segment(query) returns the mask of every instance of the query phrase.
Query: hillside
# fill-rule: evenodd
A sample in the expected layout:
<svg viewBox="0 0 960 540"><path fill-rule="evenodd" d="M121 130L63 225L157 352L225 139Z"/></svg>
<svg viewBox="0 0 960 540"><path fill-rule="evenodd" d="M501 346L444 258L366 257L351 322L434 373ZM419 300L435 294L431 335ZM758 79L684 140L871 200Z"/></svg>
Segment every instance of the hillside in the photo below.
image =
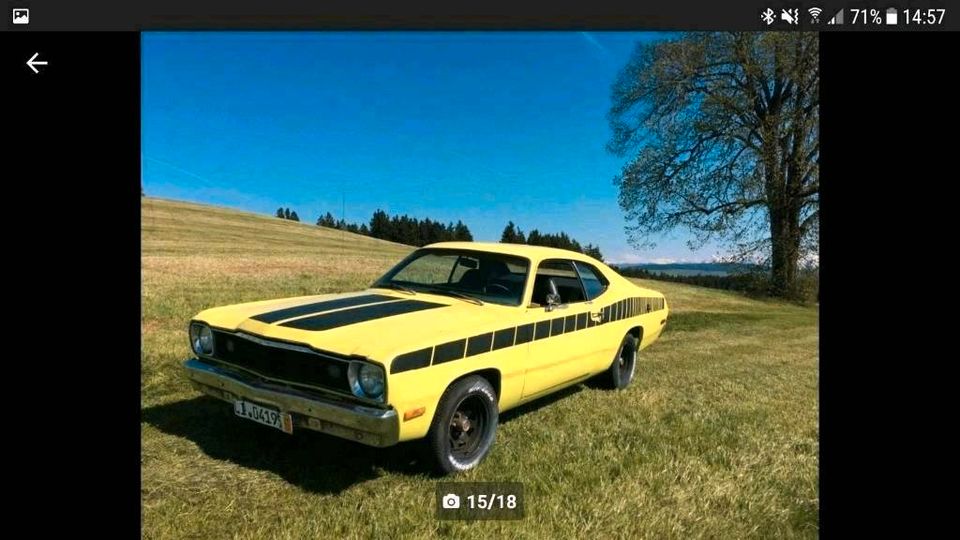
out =
<svg viewBox="0 0 960 540"><path fill-rule="evenodd" d="M142 251L145 256L190 255L201 253L208 255L253 256L302 255L306 254L360 256L366 257L372 252L376 258L408 253L410 247L365 236L314 225L310 223L285 220L271 216L200 204L144 197L141 206L141 231Z"/></svg>
<svg viewBox="0 0 960 540"><path fill-rule="evenodd" d="M141 358L142 528L144 538L491 537L517 538L620 537L816 537L818 533L818 314L816 308L749 299L732 293L658 281L637 281L665 293L673 311L662 339L641 353L635 382L624 392L609 392L585 384L503 415L494 450L479 468L459 477L458 481L521 481L525 486L528 512L523 520L511 522L439 522L434 518L434 479L422 472L413 444L378 450L309 432L291 437L235 418L228 405L198 396L180 373L180 362L189 356L185 325L191 316L205 307L248 300L362 288L410 251L408 247L304 224L213 207L145 198L142 207L143 354Z"/></svg>

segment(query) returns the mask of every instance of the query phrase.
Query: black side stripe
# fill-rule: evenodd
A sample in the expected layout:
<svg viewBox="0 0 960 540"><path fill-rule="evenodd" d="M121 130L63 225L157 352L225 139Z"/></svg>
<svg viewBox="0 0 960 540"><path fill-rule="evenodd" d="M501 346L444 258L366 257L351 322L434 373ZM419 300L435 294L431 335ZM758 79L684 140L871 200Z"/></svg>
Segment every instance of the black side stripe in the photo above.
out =
<svg viewBox="0 0 960 540"><path fill-rule="evenodd" d="M253 319L266 323L273 323L282 320L330 310L365 305L393 300L402 300L391 296L375 294L371 294L352 297L321 301L264 313L250 317Z"/></svg>
<svg viewBox="0 0 960 540"><path fill-rule="evenodd" d="M492 350L498 350L504 348L513 346L517 328L506 328L508 329L499 330L494 333Z"/></svg>
<svg viewBox="0 0 960 540"><path fill-rule="evenodd" d="M533 340L534 327L534 323L529 323L516 327L516 339L514 345L519 345L524 344L529 342Z"/></svg>
<svg viewBox="0 0 960 540"><path fill-rule="evenodd" d="M430 364L433 348L429 347L423 349L398 356L391 364L390 373L397 373L429 366Z"/></svg>
<svg viewBox="0 0 960 540"><path fill-rule="evenodd" d="M443 304L421 301L405 300L403 301L378 304L358 308L322 314L286 322L281 324L281 326L314 331L318 331L341 327L397 315L448 306Z"/></svg>
<svg viewBox="0 0 960 540"><path fill-rule="evenodd" d="M433 363L434 365L454 360L458 360L464 357L466 339L461 339L439 345L434 348Z"/></svg>
<svg viewBox="0 0 960 540"><path fill-rule="evenodd" d="M634 297L616 302L598 309L602 314L600 322L593 321L588 312L574 314L503 329L445 343L432 348L423 349L398 356L391 365L391 374L425 367L431 364L429 355L432 351L432 365L462 359L514 346L519 346L535 340L544 339L582 330L664 309L665 303L663 298Z"/></svg>
<svg viewBox="0 0 960 540"><path fill-rule="evenodd" d="M490 352L492 343L493 333L486 333L469 338L467 343L466 356L472 356L485 353Z"/></svg>
<svg viewBox="0 0 960 540"><path fill-rule="evenodd" d="M550 335L551 337L560 335L564 333L564 317L559 317L551 320L551 331Z"/></svg>
<svg viewBox="0 0 960 540"><path fill-rule="evenodd" d="M550 337L550 321L540 321L536 323L534 338L536 340L542 339Z"/></svg>

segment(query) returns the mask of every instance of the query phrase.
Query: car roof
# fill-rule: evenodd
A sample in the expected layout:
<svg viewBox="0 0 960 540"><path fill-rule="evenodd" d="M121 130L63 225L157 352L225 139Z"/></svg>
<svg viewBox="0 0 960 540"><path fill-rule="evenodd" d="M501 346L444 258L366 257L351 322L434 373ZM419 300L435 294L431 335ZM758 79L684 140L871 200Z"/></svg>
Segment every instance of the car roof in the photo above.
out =
<svg viewBox="0 0 960 540"><path fill-rule="evenodd" d="M539 260L556 258L573 259L589 262L600 262L590 257L578 252L563 249L533 245L489 242L441 242L422 246L426 248L466 249L507 254L529 258L533 260Z"/></svg>

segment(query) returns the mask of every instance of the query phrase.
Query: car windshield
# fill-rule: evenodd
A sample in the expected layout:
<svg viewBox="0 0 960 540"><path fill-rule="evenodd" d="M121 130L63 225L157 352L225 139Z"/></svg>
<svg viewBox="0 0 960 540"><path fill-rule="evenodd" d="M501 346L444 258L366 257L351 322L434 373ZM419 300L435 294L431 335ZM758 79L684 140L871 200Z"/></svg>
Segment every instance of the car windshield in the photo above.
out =
<svg viewBox="0 0 960 540"><path fill-rule="evenodd" d="M425 292L506 305L521 305L530 262L525 258L489 252L456 249L426 248L415 251L373 284L373 288L388 288L413 292Z"/></svg>

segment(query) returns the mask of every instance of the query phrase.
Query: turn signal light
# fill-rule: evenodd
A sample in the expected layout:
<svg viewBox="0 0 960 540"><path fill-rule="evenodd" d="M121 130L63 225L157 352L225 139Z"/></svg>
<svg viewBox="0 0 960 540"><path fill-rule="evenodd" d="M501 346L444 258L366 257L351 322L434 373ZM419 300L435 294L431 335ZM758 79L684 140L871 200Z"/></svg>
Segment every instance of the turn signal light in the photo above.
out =
<svg viewBox="0 0 960 540"><path fill-rule="evenodd" d="M409 410L404 413L404 421L408 421L421 416L425 413L425 407L421 407Z"/></svg>

